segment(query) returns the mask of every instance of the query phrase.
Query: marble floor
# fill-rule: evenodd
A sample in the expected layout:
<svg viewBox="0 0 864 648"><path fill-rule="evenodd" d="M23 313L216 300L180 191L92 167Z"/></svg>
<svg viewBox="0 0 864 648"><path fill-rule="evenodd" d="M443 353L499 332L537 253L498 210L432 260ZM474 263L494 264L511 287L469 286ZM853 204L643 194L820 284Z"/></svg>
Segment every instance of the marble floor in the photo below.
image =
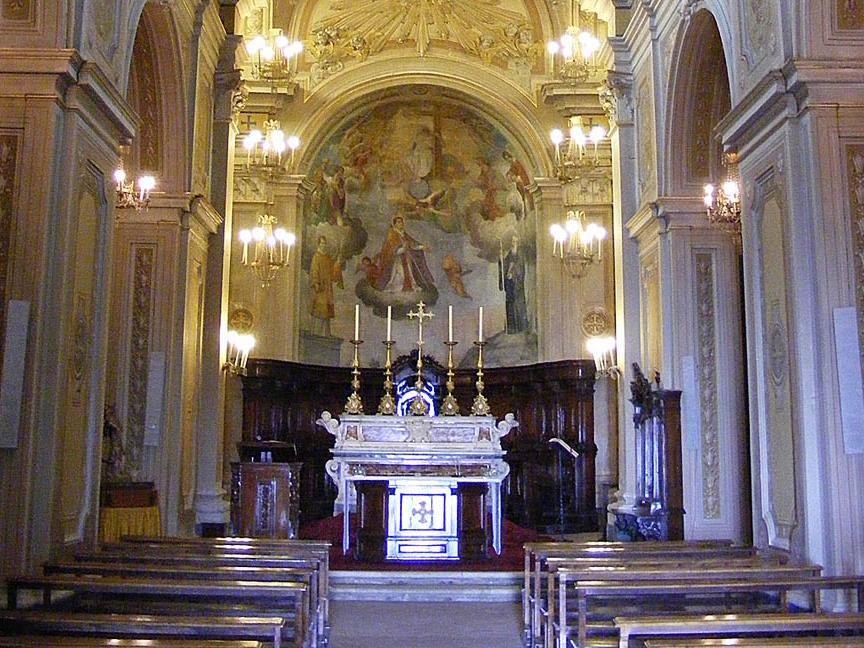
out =
<svg viewBox="0 0 864 648"><path fill-rule="evenodd" d="M521 605L517 603L455 603L348 601L332 601L331 606L331 648L522 648L520 639L522 627Z"/></svg>

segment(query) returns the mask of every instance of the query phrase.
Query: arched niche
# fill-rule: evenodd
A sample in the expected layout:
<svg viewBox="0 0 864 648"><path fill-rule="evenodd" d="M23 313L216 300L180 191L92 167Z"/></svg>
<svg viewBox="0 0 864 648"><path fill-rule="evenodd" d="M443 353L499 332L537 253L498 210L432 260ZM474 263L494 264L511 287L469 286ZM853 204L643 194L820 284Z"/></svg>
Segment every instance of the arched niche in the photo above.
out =
<svg viewBox="0 0 864 648"><path fill-rule="evenodd" d="M136 30L128 77L127 100L139 117L137 134L131 148L131 159L126 162L132 172L145 171L154 173L159 181L159 190L171 193L183 191L187 172L187 132L184 119L186 113L183 74L180 65L181 55L176 30L171 12L149 3L143 10Z"/></svg>
<svg viewBox="0 0 864 648"><path fill-rule="evenodd" d="M416 323L407 316L421 300L438 314L423 330L439 360L447 333L448 306L453 305L454 332L461 342L454 355L457 364L476 365L476 351L470 343L476 336L478 307L485 308L484 332L487 343L483 358L491 367L537 362L536 261L538 202L533 192L533 160L512 131L482 112L466 96L440 86L418 84L390 88L347 104L311 136L301 163L309 190L299 223L300 321L300 361L343 365L349 362L354 306L360 304L364 335L383 335L388 305L392 311L397 353L408 353L417 339Z"/></svg>
<svg viewBox="0 0 864 648"><path fill-rule="evenodd" d="M722 145L715 136L714 129L731 108L731 89L729 79L729 67L717 21L710 11L703 9L694 14L679 40L673 68L670 97L669 146L667 160L669 195L682 196L700 196L705 182L724 176Z"/></svg>

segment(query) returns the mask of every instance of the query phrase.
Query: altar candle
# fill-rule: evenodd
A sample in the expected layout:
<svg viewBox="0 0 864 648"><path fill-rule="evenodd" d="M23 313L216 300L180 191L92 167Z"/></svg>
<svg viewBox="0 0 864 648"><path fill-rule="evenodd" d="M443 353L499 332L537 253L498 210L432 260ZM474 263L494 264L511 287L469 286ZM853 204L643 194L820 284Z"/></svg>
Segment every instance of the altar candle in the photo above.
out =
<svg viewBox="0 0 864 648"><path fill-rule="evenodd" d="M355 307L354 330L354 340L359 340L359 304L356 304Z"/></svg>
<svg viewBox="0 0 864 648"><path fill-rule="evenodd" d="M483 343L483 308L481 305L479 308L478 335L478 341Z"/></svg>
<svg viewBox="0 0 864 648"><path fill-rule="evenodd" d="M449 304L448 309L448 342L453 342L453 306Z"/></svg>
<svg viewBox="0 0 864 648"><path fill-rule="evenodd" d="M386 340L391 342L391 334L392 312L392 306L388 305L387 310L387 329Z"/></svg>

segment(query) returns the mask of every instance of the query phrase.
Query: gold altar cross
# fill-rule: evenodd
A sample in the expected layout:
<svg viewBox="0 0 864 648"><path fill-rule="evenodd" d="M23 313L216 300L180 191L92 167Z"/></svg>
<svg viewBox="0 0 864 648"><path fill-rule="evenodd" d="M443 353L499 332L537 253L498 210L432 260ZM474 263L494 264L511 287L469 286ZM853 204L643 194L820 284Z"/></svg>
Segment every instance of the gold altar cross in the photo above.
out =
<svg viewBox="0 0 864 648"><path fill-rule="evenodd" d="M418 308L417 311L410 311L408 314L410 319L418 319L418 344L423 345L423 319L430 319L434 317L434 313L425 310L425 303L421 301L417 304Z"/></svg>

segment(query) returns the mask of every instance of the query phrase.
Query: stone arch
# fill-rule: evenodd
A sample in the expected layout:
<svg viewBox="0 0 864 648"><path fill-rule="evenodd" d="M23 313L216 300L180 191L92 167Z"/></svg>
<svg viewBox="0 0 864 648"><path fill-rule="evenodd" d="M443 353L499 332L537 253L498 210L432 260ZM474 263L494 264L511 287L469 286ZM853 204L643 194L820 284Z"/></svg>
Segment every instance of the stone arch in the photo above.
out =
<svg viewBox="0 0 864 648"><path fill-rule="evenodd" d="M309 172L309 165L328 134L353 115L388 95L395 95L411 87L430 86L470 108L511 137L525 153L531 170L536 178L554 176L554 167L546 133L558 120L551 112L547 119L537 120L538 109L527 95L515 92L508 82L491 75L480 78L472 66L432 61L428 61L423 72L417 72L410 61L390 61L384 64L388 74L379 74L370 66L362 70L351 70L323 84L307 97L302 112L311 118L296 127L296 131L304 143L302 156L298 163L298 170L302 173Z"/></svg>
<svg viewBox="0 0 864 648"><path fill-rule="evenodd" d="M693 15L682 30L676 47L671 72L667 133L669 144L665 159L667 184L666 194L677 196L699 196L706 181L722 176L722 145L715 137L714 129L732 107L732 86L730 82L732 72L718 21L709 9L701 9Z"/></svg>
<svg viewBox="0 0 864 648"><path fill-rule="evenodd" d="M149 3L140 14L129 62L126 95L128 101L139 117L138 132L132 147L132 165L137 169L154 172L159 179L160 191L181 192L184 188L188 165L186 115L183 73L180 64L181 54L176 26L171 12Z"/></svg>

